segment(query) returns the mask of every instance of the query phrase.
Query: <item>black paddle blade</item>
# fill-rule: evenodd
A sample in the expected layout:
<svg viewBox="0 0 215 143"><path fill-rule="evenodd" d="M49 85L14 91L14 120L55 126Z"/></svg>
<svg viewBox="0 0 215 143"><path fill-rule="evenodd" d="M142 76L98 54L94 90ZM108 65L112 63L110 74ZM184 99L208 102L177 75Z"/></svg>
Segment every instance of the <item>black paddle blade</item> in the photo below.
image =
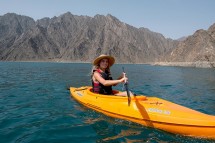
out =
<svg viewBox="0 0 215 143"><path fill-rule="evenodd" d="M126 90L128 98L128 106L130 106L131 99L129 90Z"/></svg>
<svg viewBox="0 0 215 143"><path fill-rule="evenodd" d="M67 90L70 90L71 85L69 84L67 84L66 87Z"/></svg>
<svg viewBox="0 0 215 143"><path fill-rule="evenodd" d="M128 106L130 106L131 99L129 90L128 86L128 82L125 83L125 88L127 93L128 101Z"/></svg>

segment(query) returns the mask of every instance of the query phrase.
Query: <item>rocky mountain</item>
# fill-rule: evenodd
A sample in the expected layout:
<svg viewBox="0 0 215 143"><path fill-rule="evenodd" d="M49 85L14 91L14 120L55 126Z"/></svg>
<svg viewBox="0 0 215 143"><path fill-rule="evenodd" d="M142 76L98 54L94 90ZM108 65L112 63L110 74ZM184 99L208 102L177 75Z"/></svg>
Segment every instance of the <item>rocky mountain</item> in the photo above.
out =
<svg viewBox="0 0 215 143"><path fill-rule="evenodd" d="M136 28L120 21L115 17L111 15L97 15L93 17L83 16L77 16L68 12L57 17L40 19L36 21L29 17L10 13L0 16L0 61L49 61L72 62L90 62L97 56L101 54L108 54L116 57L116 61L119 63L150 63L159 62L162 66L161 62L170 63L177 63L177 65L182 65L189 62L194 63L198 62L199 63L206 62L210 67L214 67L213 62L215 62L215 24L211 26L208 30L200 30L183 40L177 40L167 39L161 34L153 32L146 28Z"/></svg>
<svg viewBox="0 0 215 143"><path fill-rule="evenodd" d="M72 15L72 14L68 12L58 17L49 18L45 18L35 21L32 18L15 14L7 14L0 17L0 60L5 61L79 61L91 61L94 57L103 53L115 56L118 62L129 63L143 63L154 62L157 57L163 55L174 46L174 42L170 39L166 39L163 35L151 31L145 28L138 29L120 21L111 15L104 16L102 15L97 15L93 17Z"/></svg>
<svg viewBox="0 0 215 143"><path fill-rule="evenodd" d="M30 28L34 26L35 23L33 19L28 17L16 15L14 14L7 14L5 15L0 17L0 57L1 57L0 59L2 59L2 57L6 57L11 54L10 53L12 50L13 45L20 37L24 33L30 29Z"/></svg>
<svg viewBox="0 0 215 143"><path fill-rule="evenodd" d="M197 30L193 35L188 37L183 41L180 42L173 50L163 57L162 58L160 61L170 62L167 64L174 65L178 65L202 67L215 67L215 24L214 24L207 30Z"/></svg>

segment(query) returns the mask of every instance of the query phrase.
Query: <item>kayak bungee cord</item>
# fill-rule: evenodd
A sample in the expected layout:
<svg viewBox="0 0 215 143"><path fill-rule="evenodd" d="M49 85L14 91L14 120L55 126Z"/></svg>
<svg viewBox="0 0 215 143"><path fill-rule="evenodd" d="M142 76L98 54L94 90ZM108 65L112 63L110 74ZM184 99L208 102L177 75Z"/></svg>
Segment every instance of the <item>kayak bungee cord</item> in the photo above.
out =
<svg viewBox="0 0 215 143"><path fill-rule="evenodd" d="M126 79L124 85L124 86L126 90L128 99L128 106L130 106L130 103L131 99L129 90L128 85L128 83ZM124 67L122 67L123 71L123 75L125 78L126 74L124 70Z"/></svg>

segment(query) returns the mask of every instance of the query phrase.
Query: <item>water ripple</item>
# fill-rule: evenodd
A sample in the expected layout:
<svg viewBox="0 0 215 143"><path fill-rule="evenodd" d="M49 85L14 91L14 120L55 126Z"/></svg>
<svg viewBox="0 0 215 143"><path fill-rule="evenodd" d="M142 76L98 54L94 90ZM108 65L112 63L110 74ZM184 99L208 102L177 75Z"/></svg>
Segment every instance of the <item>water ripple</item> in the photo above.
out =
<svg viewBox="0 0 215 143"><path fill-rule="evenodd" d="M29 142L33 143L44 142L105 142L131 142L165 143L169 142L192 143L212 143L212 140L198 139L185 137L146 127L130 122L105 116L83 106L70 97L70 93L65 88L71 85L76 87L86 85L91 85L89 73L91 69L91 64L71 64L49 63L30 63L8 62L0 62L1 71L0 76L0 134L1 142L13 142L20 143ZM164 67L144 65L122 65L118 64L113 66L112 71L112 75L116 78L120 75L119 71L122 71L122 66L124 66L129 78L129 86L132 91L137 94L144 94L150 96L154 96L168 100L191 108L205 113L215 115L215 75L215 71L210 69L185 68L173 67ZM122 90L123 86L119 85L113 88Z"/></svg>

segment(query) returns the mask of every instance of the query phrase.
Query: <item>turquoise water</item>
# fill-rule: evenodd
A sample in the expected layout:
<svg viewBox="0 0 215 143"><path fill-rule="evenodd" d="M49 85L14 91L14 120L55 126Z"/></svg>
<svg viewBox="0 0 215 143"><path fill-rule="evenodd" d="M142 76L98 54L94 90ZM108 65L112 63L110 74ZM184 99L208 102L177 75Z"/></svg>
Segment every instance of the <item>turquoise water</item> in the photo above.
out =
<svg viewBox="0 0 215 143"><path fill-rule="evenodd" d="M61 142L65 143L70 142L137 142L160 143L174 142L181 143L210 143L215 141L210 140L190 138L172 134L155 129L149 128L130 122L105 116L81 105L74 100L67 89L70 85L77 87L91 84L90 77L91 64L55 63L33 63L11 62L0 62L0 139L2 143L28 143L49 142L53 143ZM144 94L150 96L156 96L191 108L205 113L215 115L215 69L206 69L175 67L165 67L145 65L119 65L112 66L112 74L115 79L122 71L122 66L124 66L128 76L130 89L137 94ZM118 85L115 89L122 89L123 85Z"/></svg>

